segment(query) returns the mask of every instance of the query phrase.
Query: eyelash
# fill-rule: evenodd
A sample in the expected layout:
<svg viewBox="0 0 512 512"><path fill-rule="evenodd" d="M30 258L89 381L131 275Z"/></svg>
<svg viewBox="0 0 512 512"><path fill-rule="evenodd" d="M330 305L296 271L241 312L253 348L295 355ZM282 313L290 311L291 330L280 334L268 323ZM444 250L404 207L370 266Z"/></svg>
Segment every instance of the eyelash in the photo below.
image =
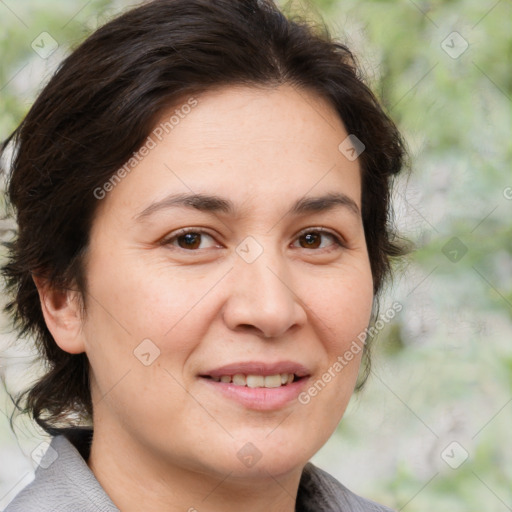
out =
<svg viewBox="0 0 512 512"><path fill-rule="evenodd" d="M302 231L296 236L296 240L309 233L313 233L330 236L333 240L335 245L342 248L346 248L347 246L343 239L339 236L332 232L323 228L309 228ZM190 233L202 235L206 235L214 239L213 235L204 230L192 228L185 228L178 231L172 235L162 240L161 245L166 246L172 246L172 242L180 237ZM180 247L174 247L174 248L188 252L197 252L202 250L200 249L187 249ZM333 249L324 248L314 249L302 248L303 249L320 251L331 250Z"/></svg>

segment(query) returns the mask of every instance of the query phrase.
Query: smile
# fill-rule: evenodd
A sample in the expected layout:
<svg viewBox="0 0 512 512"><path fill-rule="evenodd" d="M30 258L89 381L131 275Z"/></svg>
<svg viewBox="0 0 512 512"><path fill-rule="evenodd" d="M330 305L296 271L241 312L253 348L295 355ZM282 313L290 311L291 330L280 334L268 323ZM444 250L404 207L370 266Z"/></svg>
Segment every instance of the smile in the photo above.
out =
<svg viewBox="0 0 512 512"><path fill-rule="evenodd" d="M278 388L290 384L294 381L295 377L294 373L281 373L283 374L278 374L266 376L260 375L247 375L243 374L227 375L223 375L219 377L211 377L215 382L232 383L236 386L245 386L251 388Z"/></svg>
<svg viewBox="0 0 512 512"><path fill-rule="evenodd" d="M267 411L281 409L297 401L298 396L306 385L311 375L310 369L298 363L290 361L284 361L269 364L261 361L246 361L226 365L210 370L199 375L202 382L207 385L214 396L219 396L230 401L234 401L248 409Z"/></svg>

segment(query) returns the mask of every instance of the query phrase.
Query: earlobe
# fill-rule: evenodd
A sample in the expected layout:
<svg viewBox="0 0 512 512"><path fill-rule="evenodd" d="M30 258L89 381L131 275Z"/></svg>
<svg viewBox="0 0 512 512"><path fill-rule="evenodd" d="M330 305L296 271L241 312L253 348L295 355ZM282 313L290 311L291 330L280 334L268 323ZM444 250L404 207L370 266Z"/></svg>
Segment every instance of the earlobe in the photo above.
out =
<svg viewBox="0 0 512 512"><path fill-rule="evenodd" d="M81 313L79 292L69 289L58 289L50 286L48 282L45 278L33 274L32 277L38 291L41 307L46 324L55 341L60 348L68 353L75 354L81 353L85 351L85 347L82 330L82 317Z"/></svg>

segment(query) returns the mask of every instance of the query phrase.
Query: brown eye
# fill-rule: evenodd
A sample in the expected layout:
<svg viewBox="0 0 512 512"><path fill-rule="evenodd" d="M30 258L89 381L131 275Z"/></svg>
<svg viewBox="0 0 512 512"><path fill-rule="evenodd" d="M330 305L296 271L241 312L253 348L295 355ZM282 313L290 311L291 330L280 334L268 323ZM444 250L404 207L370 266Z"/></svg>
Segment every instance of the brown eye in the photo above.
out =
<svg viewBox="0 0 512 512"><path fill-rule="evenodd" d="M318 248L321 244L321 239L322 235L316 232L310 232L300 237L299 240L301 240L301 246L305 248Z"/></svg>
<svg viewBox="0 0 512 512"><path fill-rule="evenodd" d="M214 243L209 246L204 247L205 240L209 239L213 241L213 237L205 232L190 230L191 231L182 230L162 241L162 245L192 251L199 249L203 249L215 246Z"/></svg>
<svg viewBox="0 0 512 512"><path fill-rule="evenodd" d="M195 249L199 248L201 241L201 233L196 233L190 232L176 238L179 246L184 249Z"/></svg>
<svg viewBox="0 0 512 512"><path fill-rule="evenodd" d="M334 245L343 246L343 244L339 238L332 233L322 230L309 230L311 231L305 232L298 237L298 239L301 248L310 249L322 249ZM334 241L334 244L331 243L326 245L323 243L325 238L329 238Z"/></svg>

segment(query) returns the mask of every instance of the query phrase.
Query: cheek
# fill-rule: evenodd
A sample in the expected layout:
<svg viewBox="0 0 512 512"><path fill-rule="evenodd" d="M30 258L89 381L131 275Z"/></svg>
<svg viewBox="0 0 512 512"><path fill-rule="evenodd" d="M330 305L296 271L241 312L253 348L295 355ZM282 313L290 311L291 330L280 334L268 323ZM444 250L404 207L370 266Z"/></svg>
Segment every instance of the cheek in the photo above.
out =
<svg viewBox="0 0 512 512"><path fill-rule="evenodd" d="M353 341L367 328L371 315L373 303L373 282L369 266L362 265L360 269L334 276L326 282L314 297L314 302L310 303L312 309L326 330L325 343L331 358L342 354Z"/></svg>
<svg viewBox="0 0 512 512"><path fill-rule="evenodd" d="M116 265L111 265L106 258L97 258L90 270L87 316L84 326L87 353L99 391L102 394L112 387L127 371L131 372L125 382L137 382L139 372L143 372L143 380L150 378L165 354L172 351L174 361L183 361L193 348L191 345L197 337L189 330L198 325L186 321L196 299L195 295L183 280L152 273L148 267L142 267L140 262L130 261L117 258ZM156 362L150 366L143 365L148 360ZM163 340L173 339L172 346Z"/></svg>
<svg viewBox="0 0 512 512"><path fill-rule="evenodd" d="M173 415L176 411L184 408L188 397L178 382L182 382L187 359L194 350L202 335L203 324L197 321L195 305L201 298L201 286L190 286L191 279L179 278L179 273L170 273L165 276L160 272L152 272L148 266L143 267L139 262L119 262L115 267L97 264L90 274L90 304L84 330L87 341L87 353L92 371L92 388L96 406L96 416L107 415L106 408L124 422L130 423L134 429L143 428L136 420L132 425L130 418L148 417L153 425Z"/></svg>
<svg viewBox="0 0 512 512"><path fill-rule="evenodd" d="M324 355L321 366L309 385L299 397L299 402L304 419L303 424L308 425L308 433L313 429L316 434L307 438L314 454L319 450L336 428L345 412L355 387L364 347L357 338L366 328L370 319L373 299L372 282L371 278L355 279L351 284L347 278L342 286L338 285L325 288L322 294L310 302L311 308L317 318L316 327L323 333L318 335L323 345Z"/></svg>
<svg viewBox="0 0 512 512"><path fill-rule="evenodd" d="M318 331L318 337L322 342L325 356L316 381L312 383L313 389L306 390L308 396L304 396L304 403L312 400L310 412L329 409L330 414L324 415L325 427L333 429L340 419L354 390L364 349L364 345L361 340L370 320L373 303L373 282L369 266L362 265L359 270L336 275L324 283L320 293L315 293L309 302Z"/></svg>
<svg viewBox="0 0 512 512"><path fill-rule="evenodd" d="M112 329L119 332L120 336L129 343L139 342L146 338L162 340L190 325L200 326L197 322L193 323L182 321L195 315L195 307L215 279L215 275L202 276L174 268L163 269L161 265L142 264L140 260L127 258L119 261L114 267L98 263L91 271L90 290L95 299L92 305L97 315L96 320L105 328ZM98 261L104 261L98 257Z"/></svg>

